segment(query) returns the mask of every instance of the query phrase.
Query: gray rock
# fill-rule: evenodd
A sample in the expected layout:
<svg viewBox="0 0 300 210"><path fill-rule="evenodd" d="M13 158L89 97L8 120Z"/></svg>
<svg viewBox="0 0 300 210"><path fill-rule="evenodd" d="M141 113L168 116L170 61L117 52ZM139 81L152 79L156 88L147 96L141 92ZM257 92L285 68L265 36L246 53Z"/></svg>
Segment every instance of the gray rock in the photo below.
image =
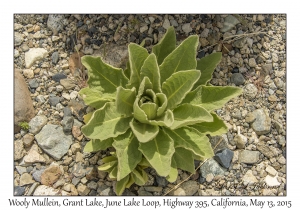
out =
<svg viewBox="0 0 300 210"><path fill-rule="evenodd" d="M42 169L35 171L32 175L35 181L40 182L41 182L41 176L45 169L45 167L42 168Z"/></svg>
<svg viewBox="0 0 300 210"><path fill-rule="evenodd" d="M182 25L182 30L187 34L192 31L192 29L190 23L186 23Z"/></svg>
<svg viewBox="0 0 300 210"><path fill-rule="evenodd" d="M64 15L56 14L50 14L48 17L47 23L47 27L51 30L52 30L53 34L56 35L57 35L59 31L63 29L63 23Z"/></svg>
<svg viewBox="0 0 300 210"><path fill-rule="evenodd" d="M199 186L199 185L196 181L190 180L189 181L182 183L180 187L177 189L173 191L175 192L171 193L176 196L183 196L181 195L191 196L198 192Z"/></svg>
<svg viewBox="0 0 300 210"><path fill-rule="evenodd" d="M26 173L26 167L19 166L15 166L16 169L21 176L23 173Z"/></svg>
<svg viewBox="0 0 300 210"><path fill-rule="evenodd" d="M30 80L28 84L29 84L30 88L37 89L35 88L39 87L39 84L37 80L38 79L33 79L31 80Z"/></svg>
<svg viewBox="0 0 300 210"><path fill-rule="evenodd" d="M200 37L205 38L207 38L208 37L209 29L205 28L200 35Z"/></svg>
<svg viewBox="0 0 300 210"><path fill-rule="evenodd" d="M48 101L51 106L55 106L60 102L60 98L56 96L50 95L49 100L50 101Z"/></svg>
<svg viewBox="0 0 300 210"><path fill-rule="evenodd" d="M19 71L15 69L14 76L14 132L16 133L20 131L20 128L19 123L24 121L29 122L35 115L35 111L33 107L33 103L26 83L23 76L19 73Z"/></svg>
<svg viewBox="0 0 300 210"><path fill-rule="evenodd" d="M216 136L210 137L210 142L212 146L212 148L216 148L214 150L217 152L224 149L228 148L228 139L226 135L222 135L220 136Z"/></svg>
<svg viewBox="0 0 300 210"><path fill-rule="evenodd" d="M167 30L170 26L170 21L166 18L165 20L164 18L163 27L164 28Z"/></svg>
<svg viewBox="0 0 300 210"><path fill-rule="evenodd" d="M54 75L53 74L52 79L56 82L60 82L61 79L65 79L68 77L66 75L59 73L58 73Z"/></svg>
<svg viewBox="0 0 300 210"><path fill-rule="evenodd" d="M43 127L43 128L36 136L35 134L35 138L41 148L48 154L56 160L60 160L68 151L69 148L72 143L72 136L70 135L66 135L63 133L63 129L62 127L57 125L48 124Z"/></svg>
<svg viewBox="0 0 300 210"><path fill-rule="evenodd" d="M248 84L244 87L244 91L243 92L245 97L251 100L252 99L254 99L258 92L258 91L257 87L253 84L250 83Z"/></svg>
<svg viewBox="0 0 300 210"><path fill-rule="evenodd" d="M46 50L42 48L32 48L27 52L25 54L25 64L26 68L30 68L35 62L40 60L46 57L48 53L47 50Z"/></svg>
<svg viewBox="0 0 300 210"><path fill-rule="evenodd" d="M74 80L68 79L62 79L61 78L60 83L65 89L70 90L68 89L72 89L76 86L76 82Z"/></svg>
<svg viewBox="0 0 300 210"><path fill-rule="evenodd" d="M74 118L71 116L65 116L62 121L61 124L62 124L64 133L67 135L71 134L74 121Z"/></svg>
<svg viewBox="0 0 300 210"><path fill-rule="evenodd" d="M76 186L80 181L80 178L76 177L75 177L73 178L72 179L72 184Z"/></svg>
<svg viewBox="0 0 300 210"><path fill-rule="evenodd" d="M54 52L51 57L52 61L53 64L57 64L59 59L59 53L58 52Z"/></svg>
<svg viewBox="0 0 300 210"><path fill-rule="evenodd" d="M256 65L256 60L254 58L250 58L248 63L250 67L254 67L252 68L256 67L257 63Z"/></svg>
<svg viewBox="0 0 300 210"><path fill-rule="evenodd" d="M226 32L233 28L235 25L239 23L238 19L231 15L228 15L225 19L223 26L223 29L222 27L221 32Z"/></svg>
<svg viewBox="0 0 300 210"><path fill-rule="evenodd" d="M258 151L257 151L244 150L239 153L239 162L248 164L252 164L256 163L259 159L260 152Z"/></svg>
<svg viewBox="0 0 300 210"><path fill-rule="evenodd" d="M72 112L70 108L68 107L64 107L63 111L64 113L64 117L71 116L72 116Z"/></svg>
<svg viewBox="0 0 300 210"><path fill-rule="evenodd" d="M20 196L24 195L25 191L25 187L17 186L15 186L14 189L14 196Z"/></svg>
<svg viewBox="0 0 300 210"><path fill-rule="evenodd" d="M128 57L128 50L126 45L121 45L121 46L114 44L103 45L105 44L101 45L99 50L95 51L94 51L93 55L96 56L100 56L103 60L104 62L109 64L115 67L124 69L126 66L127 61Z"/></svg>
<svg viewBox="0 0 300 210"><path fill-rule="evenodd" d="M155 178L158 185L158 186L165 187L168 185L168 182L165 177L157 176Z"/></svg>
<svg viewBox="0 0 300 210"><path fill-rule="evenodd" d="M242 74L240 73L235 73L233 74L232 74L231 78L231 82L235 84L237 86L242 85L244 84L245 80Z"/></svg>
<svg viewBox="0 0 300 210"><path fill-rule="evenodd" d="M233 153L234 154L230 149L224 149L219 151L215 154L214 158L220 165L228 169L230 167L231 161L233 157Z"/></svg>
<svg viewBox="0 0 300 210"><path fill-rule="evenodd" d="M258 109L252 112L253 116L254 114L255 120L252 124L252 127L254 131L255 131L257 135L263 135L269 133L271 128L271 119L268 115L266 111L262 109Z"/></svg>
<svg viewBox="0 0 300 210"><path fill-rule="evenodd" d="M264 64L263 66L262 64L262 69L265 74L267 75L271 73L272 73L273 69L272 64Z"/></svg>
<svg viewBox="0 0 300 210"><path fill-rule="evenodd" d="M98 184L94 181L92 181L88 183L87 186L90 190L91 189L97 190Z"/></svg>
<svg viewBox="0 0 300 210"><path fill-rule="evenodd" d="M73 175L80 179L81 178L82 178L86 175L87 171L83 166L82 163L79 162L79 163L74 164L73 168L72 166L72 171L70 171L74 174ZM73 184L75 185L74 182Z"/></svg>
<svg viewBox="0 0 300 210"><path fill-rule="evenodd" d="M46 100L45 99L43 95L38 95L35 100L38 102L43 104L43 102L44 104Z"/></svg>
<svg viewBox="0 0 300 210"><path fill-rule="evenodd" d="M175 19L171 19L170 22L171 25L175 27L178 27L178 24L176 20Z"/></svg>
<svg viewBox="0 0 300 210"><path fill-rule="evenodd" d="M240 39L239 39L233 42L233 47L239 48L243 48L246 44L247 40L246 38L242 38Z"/></svg>
<svg viewBox="0 0 300 210"><path fill-rule="evenodd" d="M144 186L145 191L150 192L161 192L162 191L162 187L160 186Z"/></svg>
<svg viewBox="0 0 300 210"><path fill-rule="evenodd" d="M29 125L30 129L29 127L29 132L35 135L36 134L41 130L43 126L47 124L48 118L44 115L39 115L35 117L30 120Z"/></svg>
<svg viewBox="0 0 300 210"><path fill-rule="evenodd" d="M271 158L275 157L279 155L279 153L278 149L273 146L271 146L263 142L259 142L257 145L257 149L263 154L264 154L266 157Z"/></svg>
<svg viewBox="0 0 300 210"><path fill-rule="evenodd" d="M215 176L218 175L224 175L225 170L218 164L218 162L211 158L212 159L207 160L200 168L201 176L205 178L206 178L207 175L211 173L212 174Z"/></svg>
<svg viewBox="0 0 300 210"><path fill-rule="evenodd" d="M22 35L23 34L21 34L17 32L15 32L14 35L14 44L15 46L19 46L23 43L24 39Z"/></svg>

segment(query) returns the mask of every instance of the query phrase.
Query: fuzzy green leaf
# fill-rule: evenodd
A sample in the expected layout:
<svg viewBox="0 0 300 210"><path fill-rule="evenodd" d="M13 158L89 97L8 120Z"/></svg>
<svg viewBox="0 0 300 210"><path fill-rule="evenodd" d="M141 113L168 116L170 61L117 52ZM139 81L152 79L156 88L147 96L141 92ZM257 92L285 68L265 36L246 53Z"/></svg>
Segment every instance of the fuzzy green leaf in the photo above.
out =
<svg viewBox="0 0 300 210"><path fill-rule="evenodd" d="M111 138L109 138L104 140L94 139L90 140L85 146L83 151L86 152L96 152L101 150L105 150L109 147L112 147L113 139Z"/></svg>
<svg viewBox="0 0 300 210"><path fill-rule="evenodd" d="M130 173L137 165L141 160L142 158L142 153L138 150L137 149L139 145L138 141L131 131L129 129L126 133L114 138L113 146L116 150L116 154L118 159L118 167L117 180L121 180L122 179Z"/></svg>
<svg viewBox="0 0 300 210"><path fill-rule="evenodd" d="M151 166L151 165L144 156L143 158L142 156L142 160L137 164L143 168L144 166L146 168Z"/></svg>
<svg viewBox="0 0 300 210"><path fill-rule="evenodd" d="M191 127L195 128L198 132L205 134L210 134L208 135L215 136L220 135L226 133L227 133L227 127L223 121L223 120L220 119L215 113L211 113L211 114L213 117L213 122L204 122L195 124L190 126Z"/></svg>
<svg viewBox="0 0 300 210"><path fill-rule="evenodd" d="M167 107L167 98L165 94L163 93L157 93L156 95L158 103L157 101L157 103L159 107L158 107L157 111L157 115L158 117L162 115L166 109Z"/></svg>
<svg viewBox="0 0 300 210"><path fill-rule="evenodd" d="M81 59L83 65L87 68L89 77L87 82L89 86L89 88L97 90L106 93L116 93L116 90L118 86L120 86L125 87L125 86L128 82L128 80L124 73L122 69L118 68L116 68L108 64L104 63L100 57L87 56L83 56Z"/></svg>
<svg viewBox="0 0 300 210"><path fill-rule="evenodd" d="M112 162L113 161L117 161L117 157L113 155L109 155L111 156L107 156L101 159L103 160L100 160L104 163Z"/></svg>
<svg viewBox="0 0 300 210"><path fill-rule="evenodd" d="M117 179L118 167L119 166L114 166L113 168L109 173L109 178L112 179Z"/></svg>
<svg viewBox="0 0 300 210"><path fill-rule="evenodd" d="M131 116L133 113L133 106L136 96L136 90L134 87L131 89L125 89L122 87L118 87L117 89L116 104L116 108L119 113L127 116Z"/></svg>
<svg viewBox="0 0 300 210"><path fill-rule="evenodd" d="M159 42L159 43L154 46L153 45L152 52L156 55L158 64L159 66L163 61L176 47L176 36L175 32L174 27L169 27L166 32L166 33L163 37Z"/></svg>
<svg viewBox="0 0 300 210"><path fill-rule="evenodd" d="M148 56L149 55L146 49L134 43L130 43L128 47L129 58L130 68L130 79L128 88L130 88L135 87L137 90L139 86L142 80L142 79L140 76L140 72L142 65L143 67L144 62Z"/></svg>
<svg viewBox="0 0 300 210"><path fill-rule="evenodd" d="M124 191L129 181L130 181L129 176L124 177L123 179L116 182L116 194L118 195L122 195L122 194Z"/></svg>
<svg viewBox="0 0 300 210"><path fill-rule="evenodd" d="M173 130L187 125L190 125L202 122L211 122L213 119L212 115L202 107L189 104L182 104L174 109L173 111L174 117L174 122L170 128Z"/></svg>
<svg viewBox="0 0 300 210"><path fill-rule="evenodd" d="M156 57L152 52L146 59L141 69L141 81L144 77L148 77L153 85L153 89L155 93L161 92L161 88L160 77L159 68L157 62Z"/></svg>
<svg viewBox="0 0 300 210"><path fill-rule="evenodd" d="M145 171L139 167L136 167L132 172L132 176L136 184L140 186L144 185L148 180L148 177Z"/></svg>
<svg viewBox="0 0 300 210"><path fill-rule="evenodd" d="M194 88L198 87L200 85L205 85L211 80L212 76L213 73L216 67L220 62L222 59L222 53L220 52L215 52L217 53L213 53L205 57L204 57L197 61L197 69L201 71L201 76L200 78L194 86Z"/></svg>
<svg viewBox="0 0 300 210"><path fill-rule="evenodd" d="M104 106L105 103L108 102L112 101L116 98L112 96L114 95L109 95L103 94L99 91L95 89L92 89L88 87L81 89L79 93L80 95L83 99L85 104L97 109L98 109Z"/></svg>
<svg viewBox="0 0 300 210"><path fill-rule="evenodd" d="M130 121L130 126L132 131L138 140L140 142L144 143L149 141L153 139L157 135L159 131L159 127L155 125L151 125L149 124L136 122L134 119L131 123Z"/></svg>
<svg viewBox="0 0 300 210"><path fill-rule="evenodd" d="M116 160L114 161L112 161L105 163L98 167L98 170L107 172L111 172L113 169L118 163L118 161Z"/></svg>
<svg viewBox="0 0 300 210"><path fill-rule="evenodd" d="M172 156L175 151L174 146L172 139L161 130L160 130L156 137L152 140L148 142L144 143L140 143L140 145L138 149L143 153L144 157L148 160L151 165L156 171L160 176L166 176L170 173L171 165L171 160Z"/></svg>
<svg viewBox="0 0 300 210"><path fill-rule="evenodd" d="M153 87L153 86L148 77L144 77L141 83L139 88L137 97L136 98L134 103L133 110L134 118L142 123L147 123L148 121L147 115L146 114L141 108L139 105L141 97L146 90L148 89L152 89Z"/></svg>
<svg viewBox="0 0 300 210"><path fill-rule="evenodd" d="M186 127L182 127L175 130L171 130L166 128L162 129L173 139L175 148L180 147L182 147L193 152L193 153L197 155L205 158L208 157L212 157L214 154L211 145L207 136L196 131L195 129Z"/></svg>
<svg viewBox="0 0 300 210"><path fill-rule="evenodd" d="M152 125L164 126L169 127L173 124L174 120L174 118L173 114L171 110L166 110L168 111L164 112L162 116L158 117L153 120L149 120L146 122Z"/></svg>
<svg viewBox="0 0 300 210"><path fill-rule="evenodd" d="M92 139L97 139L104 140L113 137L115 137L126 132L129 127L129 123L132 119L132 117L125 117L121 115L117 112L116 107L113 102L111 102L105 104L102 108L95 111L92 116L88 123L82 127L82 131L85 136Z"/></svg>
<svg viewBox="0 0 300 210"><path fill-rule="evenodd" d="M192 88L196 81L199 79L200 75L200 71L196 70L186 70L188 71L183 71L177 72L173 74L162 84L162 90L165 95L166 95L168 102L167 107L172 110L173 109L179 104L180 104L186 95Z"/></svg>
<svg viewBox="0 0 300 210"><path fill-rule="evenodd" d="M184 70L196 69L197 62L196 59L196 50L198 45L199 39L200 38L196 35L192 35L186 39L173 51L164 59L162 64L158 67L160 68L161 82L162 82L169 78L173 73Z"/></svg>
<svg viewBox="0 0 300 210"><path fill-rule="evenodd" d="M195 172L194 160L193 156L193 152L192 152L181 147L177 147L176 149L175 147L175 152L173 156L174 160L176 161L177 167L183 170L193 173Z"/></svg>
<svg viewBox="0 0 300 210"><path fill-rule="evenodd" d="M241 94L243 90L241 88L228 86L222 87L224 86L199 86L199 87L192 91L188 94L187 95L184 100L183 103L188 103L201 106L210 112L216 109L220 108L225 104L231 99Z"/></svg>
<svg viewBox="0 0 300 210"><path fill-rule="evenodd" d="M166 177L167 180L171 183L176 181L178 176L178 171L176 161L175 162L174 158L172 158L171 163L171 167L170 172Z"/></svg>
<svg viewBox="0 0 300 210"><path fill-rule="evenodd" d="M141 105L140 108L144 111L147 116L147 119L152 120L156 117L157 109L158 108L157 104L153 103L145 103Z"/></svg>

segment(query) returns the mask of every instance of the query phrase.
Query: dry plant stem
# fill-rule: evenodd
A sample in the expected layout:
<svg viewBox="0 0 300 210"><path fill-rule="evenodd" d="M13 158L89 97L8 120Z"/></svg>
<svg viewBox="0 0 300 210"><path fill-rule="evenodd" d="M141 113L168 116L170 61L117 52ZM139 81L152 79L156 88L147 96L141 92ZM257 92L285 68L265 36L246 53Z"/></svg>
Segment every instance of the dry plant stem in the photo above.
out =
<svg viewBox="0 0 300 210"><path fill-rule="evenodd" d="M175 186L163 195L164 196L165 196L171 192L172 191L176 189L183 183L189 180L194 174L190 174L188 177ZM206 159L201 163L199 165L195 170L196 171L209 159ZM220 139L218 143L217 143L213 149L215 150L218 145L222 142L223 138L221 139Z"/></svg>

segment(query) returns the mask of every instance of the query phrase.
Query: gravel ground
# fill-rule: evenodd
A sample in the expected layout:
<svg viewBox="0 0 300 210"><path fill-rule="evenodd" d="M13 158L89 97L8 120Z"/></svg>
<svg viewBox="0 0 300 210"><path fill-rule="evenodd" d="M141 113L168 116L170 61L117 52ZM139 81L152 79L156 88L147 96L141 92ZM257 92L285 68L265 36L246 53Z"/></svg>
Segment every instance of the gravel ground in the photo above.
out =
<svg viewBox="0 0 300 210"><path fill-rule="evenodd" d="M82 152L87 141L80 131L84 114L88 111L78 93L85 84L86 73L78 62L77 51L82 55L105 55L108 62L123 66L126 59L126 46L131 42L140 43L144 42L146 48L150 50L160 39L168 27L174 26L179 43L191 34L199 35L198 59L216 51L222 51L223 57L213 75L212 84L218 86L238 86L244 89L243 94L227 103L224 107L215 112L227 123L229 130L225 135L210 138L217 156L203 163L195 162L195 166L202 165L193 176L184 171L180 171L176 183L168 183L164 178L157 175L154 170L149 170L149 180L143 188L135 185L125 190L124 195L193 195L271 195L282 196L286 195L286 41L286 15L253 14L249 15L185 15L181 14L173 15L117 15L44 15L14 14L14 68L25 78L25 88L20 89L28 92L33 105L32 118L29 122L30 130L15 130L14 141L14 195L81 195L85 196L108 195L115 195L114 188L115 182L109 179L106 173L97 171L97 166L101 164L101 158L107 155L109 151L102 151L94 154ZM61 140L51 145L49 136ZM175 190L168 191L183 181ZM15 104L20 102L15 97ZM115 52L111 58L110 52Z"/></svg>

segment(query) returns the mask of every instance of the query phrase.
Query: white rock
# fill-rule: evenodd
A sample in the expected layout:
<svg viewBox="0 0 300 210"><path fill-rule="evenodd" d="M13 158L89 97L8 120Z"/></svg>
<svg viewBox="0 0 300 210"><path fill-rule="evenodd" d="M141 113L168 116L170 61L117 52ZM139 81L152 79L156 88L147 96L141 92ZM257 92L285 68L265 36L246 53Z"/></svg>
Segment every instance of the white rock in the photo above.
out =
<svg viewBox="0 0 300 210"><path fill-rule="evenodd" d="M52 36L52 41L54 42L60 40L60 37L58 36Z"/></svg>
<svg viewBox="0 0 300 210"><path fill-rule="evenodd" d="M62 93L62 97L68 100L70 100L70 95L67 93Z"/></svg>
<svg viewBox="0 0 300 210"><path fill-rule="evenodd" d="M70 99L75 99L77 97L78 93L77 91L72 91L70 94Z"/></svg>
<svg viewBox="0 0 300 210"><path fill-rule="evenodd" d="M276 176L278 172L271 166L267 166L266 169L266 170L270 175L275 176Z"/></svg>
<svg viewBox="0 0 300 210"><path fill-rule="evenodd" d="M246 185L251 185L257 182L258 182L258 181L254 175L253 176L252 170L248 170L245 175L244 175L242 179L245 186Z"/></svg>
<svg viewBox="0 0 300 210"><path fill-rule="evenodd" d="M42 196L53 195L55 196L60 195L59 189L55 189L51 187L49 187L45 185L41 185L37 187L33 195L34 196ZM61 191L61 194L67 194L67 192L63 191Z"/></svg>
<svg viewBox="0 0 300 210"><path fill-rule="evenodd" d="M19 57L20 54L18 50L16 48L14 51L14 57Z"/></svg>
<svg viewBox="0 0 300 210"><path fill-rule="evenodd" d="M276 175L277 176L273 176L267 175L265 179L265 183L270 187L279 186L280 184L277 179L278 176Z"/></svg>
<svg viewBox="0 0 300 210"><path fill-rule="evenodd" d="M24 158L24 162L27 163L39 163L37 162L45 163L46 161L44 157L42 156L36 151L34 150L32 148Z"/></svg>
<svg viewBox="0 0 300 210"><path fill-rule="evenodd" d="M23 71L23 75L27 78L33 78L34 77L34 73L33 70L29 69L24 69Z"/></svg>
<svg viewBox="0 0 300 210"><path fill-rule="evenodd" d="M34 63L35 62L42 59L46 57L48 53L47 50L46 50L42 48L33 48L31 49L27 52L25 54L25 64L26 68L30 68Z"/></svg>

